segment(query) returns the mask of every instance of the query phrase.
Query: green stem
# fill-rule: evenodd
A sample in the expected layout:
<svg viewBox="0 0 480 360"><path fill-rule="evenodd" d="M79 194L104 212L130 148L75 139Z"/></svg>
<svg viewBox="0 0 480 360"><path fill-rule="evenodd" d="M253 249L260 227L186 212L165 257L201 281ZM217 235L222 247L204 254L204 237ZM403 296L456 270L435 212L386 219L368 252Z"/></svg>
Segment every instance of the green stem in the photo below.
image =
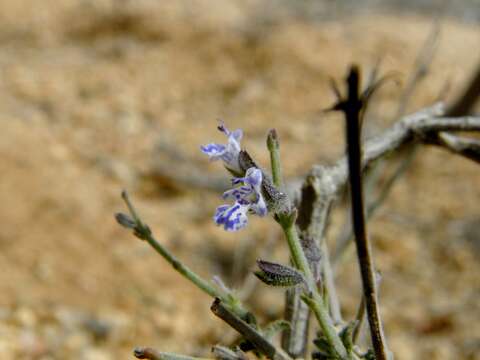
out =
<svg viewBox="0 0 480 360"><path fill-rule="evenodd" d="M293 264L304 274L310 296L305 296L305 301L313 311L326 338L341 359L348 359L347 351L336 331L332 320L329 315L328 309L322 297L318 291L317 285L308 261L302 248L295 223L296 215L296 209L294 209L288 214L277 214L277 220L281 225L285 234L289 248ZM278 136L273 128L269 133L267 139L267 146L270 153L273 182L276 187L283 187Z"/></svg>
<svg viewBox="0 0 480 360"><path fill-rule="evenodd" d="M170 263L175 270L189 280L194 284L200 289L212 297L220 297L219 290L214 287L207 281L201 277L185 265L173 255L166 250L152 235L146 236L145 240L169 263Z"/></svg>
<svg viewBox="0 0 480 360"><path fill-rule="evenodd" d="M240 301L231 293L226 294L212 285L211 283L204 279L184 264L172 254L162 245L156 240L148 226L142 222L131 202L126 192L122 192L122 197L126 204L132 217L136 223L135 235L143 240L147 241L175 270L195 285L201 290L213 298L219 298L234 312L243 319L247 316L247 311L242 306Z"/></svg>
<svg viewBox="0 0 480 360"><path fill-rule="evenodd" d="M304 300L314 313L325 336L341 359L348 359L348 355L346 349L337 333L332 320L329 315L327 308L322 297L318 291L317 285L304 252L294 223L292 223L286 226L282 226L286 236L293 262L299 270L303 272L307 283L308 289L311 295L304 297Z"/></svg>
<svg viewBox="0 0 480 360"><path fill-rule="evenodd" d="M271 129L268 134L267 139L267 147L270 153L271 166L273 182L276 187L279 188L283 187L283 181L281 165L280 159L279 144L278 137L275 129Z"/></svg>

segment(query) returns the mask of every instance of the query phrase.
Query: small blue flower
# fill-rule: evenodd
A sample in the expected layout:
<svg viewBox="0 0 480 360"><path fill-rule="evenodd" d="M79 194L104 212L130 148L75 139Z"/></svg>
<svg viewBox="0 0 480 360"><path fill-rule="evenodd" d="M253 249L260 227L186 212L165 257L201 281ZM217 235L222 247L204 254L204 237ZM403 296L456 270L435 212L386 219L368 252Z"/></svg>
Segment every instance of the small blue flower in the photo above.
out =
<svg viewBox="0 0 480 360"><path fill-rule="evenodd" d="M226 231L237 231L246 226L248 221L247 214L249 212L264 217L268 212L267 207L261 192L262 178L263 178L261 170L252 166L246 172L245 177L239 177L232 180L232 185L244 184L224 192L223 199L232 199L236 202L232 205L222 205L217 208L214 216L214 220L217 225L222 225Z"/></svg>
<svg viewBox="0 0 480 360"><path fill-rule="evenodd" d="M200 147L202 152L209 156L210 160L213 161L221 159L224 163L226 167L236 173L242 173L238 160L240 151L241 150L240 143L243 133L241 129L236 130L231 132L227 129L223 123L218 126L218 130L224 133L228 138L228 142L226 145L213 143L208 144Z"/></svg>

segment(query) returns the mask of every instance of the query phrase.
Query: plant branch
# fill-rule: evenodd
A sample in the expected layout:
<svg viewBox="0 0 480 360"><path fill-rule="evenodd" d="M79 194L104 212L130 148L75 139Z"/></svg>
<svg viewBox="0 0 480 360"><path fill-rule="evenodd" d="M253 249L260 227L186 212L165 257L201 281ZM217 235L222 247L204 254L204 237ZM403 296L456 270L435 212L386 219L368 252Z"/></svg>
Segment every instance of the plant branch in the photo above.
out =
<svg viewBox="0 0 480 360"><path fill-rule="evenodd" d="M372 344L375 354L377 360L387 360L389 353L383 331L378 302L376 281L371 246L368 239L363 200L362 169L361 156L362 152L360 138L360 129L362 106L362 100L359 93L360 81L359 69L355 66L351 68L347 81L348 87L348 98L343 102L342 107L346 118L348 159L350 190L352 202L352 220L355 236L359 264L363 287L363 294L365 301L370 328Z"/></svg>
<svg viewBox="0 0 480 360"><path fill-rule="evenodd" d="M283 188L283 183L282 172L280 158L280 154L278 136L275 129L271 129L268 134L267 139L267 147L269 151L270 155L271 163L272 174L273 184L278 188Z"/></svg>
<svg viewBox="0 0 480 360"><path fill-rule="evenodd" d="M152 348L146 347L139 347L134 350L134 355L137 359L158 360L210 360L208 359L188 356L165 352L160 352Z"/></svg>
<svg viewBox="0 0 480 360"><path fill-rule="evenodd" d="M404 116L410 100L416 89L420 83L428 74L430 66L433 60L438 46L440 30L440 22L437 17L433 23L432 28L418 54L415 61L413 69L409 77L406 85L400 97L395 118ZM386 181L376 198L367 207L367 220L369 220L380 206L385 200L396 182L407 169L412 162L418 146L410 146L406 150L402 157L400 163ZM332 259L332 264L338 264L339 260L345 252L353 236L351 222L348 222L345 226L343 231L335 243L336 247ZM381 162L375 165L375 171L371 171L367 179L365 189L368 196L369 188L374 188L378 186L378 180L381 173L380 168L384 168L385 163Z"/></svg>
<svg viewBox="0 0 480 360"><path fill-rule="evenodd" d="M470 112L480 97L480 63L479 63L474 74L465 88L458 97L456 101L451 106L446 113L450 116L459 116L467 114Z"/></svg>
<svg viewBox="0 0 480 360"><path fill-rule="evenodd" d="M281 343L283 349L291 356L295 358L306 356L308 336L310 312L309 307L302 301L300 297L303 292L303 288L294 286L288 289L285 293L285 311L284 318L291 325L282 332ZM277 187L283 187L283 183L280 156L278 136L275 129L271 129L267 137L267 145L270 155L273 184Z"/></svg>
<svg viewBox="0 0 480 360"><path fill-rule="evenodd" d="M330 265L329 256L324 237L325 230L327 226L327 222L333 202L335 198L333 194L329 192L330 186L330 178L321 176L317 178L312 176L307 176L300 191L300 202L298 208L298 217L296 223L301 235L302 243L303 247L317 249L321 257L316 261L310 261L310 265L318 282L321 273L323 276L323 285L326 287L330 305L329 309L332 319L335 324L341 321L341 315L339 309L333 278L333 270ZM292 295L296 295L294 299L288 299L287 305L296 305L289 312L290 317L289 320L292 324L292 332L285 341L289 341L290 348L304 351L308 340L308 330L309 308L304 302L300 301L301 292L297 291L291 291ZM322 176L325 172L319 172Z"/></svg>
<svg viewBox="0 0 480 360"><path fill-rule="evenodd" d="M368 222L374 215L387 198L394 186L396 182L405 172L409 167L414 158L418 146L411 146L407 151L404 158L400 160L400 164L395 169L383 185L379 193L371 203L367 207L366 216ZM332 257L332 262L335 268L337 266L345 253L348 246L353 238L353 233L350 223L347 230L343 232L336 242L336 246L335 251Z"/></svg>
<svg viewBox="0 0 480 360"><path fill-rule="evenodd" d="M362 170L367 167L375 161L391 153L407 143L416 142L430 144L429 136L438 132L447 131L453 132L460 131L480 132L480 117L468 116L455 118L437 117L443 113L443 106L440 102L430 107L405 117L379 135L367 140L363 145ZM315 178L312 180L307 177L306 181L313 182L320 182L323 184L316 187L317 195L324 191L327 195L336 196L346 183L348 178L348 168L346 156L331 166L314 165L310 172L310 177ZM443 146L445 145L435 143L433 145Z"/></svg>
<svg viewBox="0 0 480 360"><path fill-rule="evenodd" d="M432 143L440 145L452 152L463 156L480 164L480 140L471 138L462 137L450 134L446 132L441 132L436 136L432 139Z"/></svg>
<svg viewBox="0 0 480 360"><path fill-rule="evenodd" d="M282 224L286 236L293 262L298 269L301 270L305 277L310 296L304 296L303 299L314 313L323 332L330 345L341 359L347 359L348 355L344 345L338 335L335 328L332 320L330 317L324 301L318 290L315 278L310 268L308 261L302 248L296 227L294 221L289 224Z"/></svg>
<svg viewBox="0 0 480 360"><path fill-rule="evenodd" d="M150 246L156 250L175 270L195 285L201 290L210 296L220 298L230 306L232 310L240 317L245 318L248 314L239 301L232 293L225 294L200 276L184 264L172 254L161 244L156 240L148 226L142 221L130 200L126 191L122 191L122 197L130 213L131 219L128 215L120 213L116 214L117 222L121 225L128 228L133 229L135 237L148 242Z"/></svg>
<svg viewBox="0 0 480 360"><path fill-rule="evenodd" d="M238 332L247 340L253 344L257 350L272 360L291 360L291 358L282 350L276 347L259 332L253 327L240 318L227 307L224 304L220 298L216 298L211 307L211 311L218 317L228 324Z"/></svg>
<svg viewBox="0 0 480 360"><path fill-rule="evenodd" d="M318 292L317 284L317 280L311 267L318 267L318 264L314 264L310 262L306 255L298 234L295 222L297 218L297 211L289 209L288 214L277 214L277 220L281 225L284 231L290 251L292 261L294 266L296 267L304 274L308 289L312 296L318 321L326 337L336 353L342 358L347 358L347 352L336 331L332 321L328 313L327 308L322 298ZM308 325L309 311L300 300L301 291L293 290L287 291L286 308L286 320L293 323L289 330L284 333L282 340L282 344L288 353L296 357L303 356L306 349L306 344L308 337ZM267 140L267 146L271 156L271 162L273 182L276 187L282 186L281 166L279 150L279 142L275 130L271 130L268 135ZM305 241L316 241L312 238L309 238ZM309 244L313 247L317 244ZM312 214L303 214L309 216Z"/></svg>
<svg viewBox="0 0 480 360"><path fill-rule="evenodd" d="M293 287L288 289L285 294L285 310L284 319L290 323L290 327L282 332L281 344L283 349L288 352L288 354L295 358L305 358L306 354L308 339L310 313L309 307L301 300L301 296L304 290L300 287Z"/></svg>
<svg viewBox="0 0 480 360"><path fill-rule="evenodd" d="M297 216L297 210L292 206L291 201L287 195L279 191L273 184L269 177L265 176L262 182L262 189L266 200L272 204L274 213L274 218L281 226L285 234L289 248L292 261L295 267L301 271L305 278L307 289L311 296L317 307L317 318L329 345L334 353L343 360L349 358L346 349L337 333L324 302L317 288L317 283L301 244L295 223ZM243 171L253 166L258 167L250 156L246 151L240 151L239 158L239 164Z"/></svg>
<svg viewBox="0 0 480 360"><path fill-rule="evenodd" d="M323 277L322 277L324 286L327 292L328 299L329 303L329 308L332 319L335 324L341 324L343 321L340 308L340 303L337 294L334 279L334 274L332 266L330 260L330 256L328 248L326 242L322 241L321 249L322 257L321 261Z"/></svg>
<svg viewBox="0 0 480 360"><path fill-rule="evenodd" d="M360 302L357 312L355 317L356 321L355 327L352 334L352 340L353 344L356 344L362 328L365 315L365 297L362 296Z"/></svg>
<svg viewBox="0 0 480 360"><path fill-rule="evenodd" d="M395 117L398 118L404 115L408 106L408 104L418 85L428 74L430 66L434 58L439 44L440 26L440 22L438 18L436 18L433 23L432 28L421 48L417 56L414 64L414 68L408 80L404 90L399 100L399 103Z"/></svg>
<svg viewBox="0 0 480 360"><path fill-rule="evenodd" d="M233 349L228 348L224 346L218 345L216 345L212 347L212 352L217 360L249 360L248 356L241 350L239 348Z"/></svg>

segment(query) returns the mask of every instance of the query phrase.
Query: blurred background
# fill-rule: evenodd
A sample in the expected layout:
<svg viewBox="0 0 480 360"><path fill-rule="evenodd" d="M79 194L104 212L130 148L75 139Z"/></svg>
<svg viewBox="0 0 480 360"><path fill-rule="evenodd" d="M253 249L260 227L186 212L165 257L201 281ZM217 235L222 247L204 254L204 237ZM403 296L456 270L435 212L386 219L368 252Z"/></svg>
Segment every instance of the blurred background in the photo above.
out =
<svg viewBox="0 0 480 360"><path fill-rule="evenodd" d="M451 104L474 74L480 60L480 4L478 0L446 1L267 1L42 0L0 0L0 359L130 359L135 345L148 345L166 351L207 356L212 344L234 340L235 334L209 312L210 299L180 277L153 250L114 223L113 213L124 210L119 191L127 189L145 221L149 223L159 241L205 277L220 275L229 286L244 290L250 307L265 321L282 314L283 292L256 283L249 272L258 257L287 262L288 256L277 225L269 219L251 218L247 229L229 235L210 220L229 178L219 163L209 163L199 150L199 145L224 139L215 129L219 117L230 127L245 130L243 144L262 166L269 166L264 139L269 128L277 128L281 141L284 172L289 179L305 175L314 163L331 163L344 153L343 122L339 115L322 113L335 99L328 86L330 77L342 80L350 62L358 62L366 73L381 59L381 73L397 72L402 84L388 83L376 94L369 110L365 132L372 135L391 125L400 112L412 112L442 99ZM381 301L387 336L397 359L480 359L480 168L474 163L435 148L422 147L408 170L369 225L377 264L382 272ZM350 250L336 271L344 316L349 319L355 312L360 292L356 259ZM403 110L400 105L421 53L426 51L429 61L427 73L410 92ZM330 224L328 240L333 247L347 216L345 205L339 204Z"/></svg>

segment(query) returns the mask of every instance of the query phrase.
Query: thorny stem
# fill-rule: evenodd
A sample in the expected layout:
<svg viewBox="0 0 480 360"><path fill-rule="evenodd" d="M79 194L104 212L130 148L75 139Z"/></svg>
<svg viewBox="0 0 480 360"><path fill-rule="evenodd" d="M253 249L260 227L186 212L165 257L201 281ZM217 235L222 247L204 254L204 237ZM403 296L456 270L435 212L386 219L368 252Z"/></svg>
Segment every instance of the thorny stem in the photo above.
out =
<svg viewBox="0 0 480 360"><path fill-rule="evenodd" d="M395 117L396 119L404 116L409 102L416 89L419 84L428 74L430 66L437 50L440 31L440 23L437 17L433 23L432 29L419 52L416 58L414 68L410 77L400 98ZM418 145L414 144L406 150L405 155L402 159L400 164L391 176L386 181L379 194L373 202L367 206L367 221L371 218L377 209L385 200L396 182L407 169L414 159ZM353 237L351 229L337 240L337 247L332 260L333 263L338 262L350 244ZM384 163L376 164L374 168L376 171L367 180L373 187L378 186L378 180L380 172L379 167L383 167ZM367 185L366 193L369 193Z"/></svg>
<svg viewBox="0 0 480 360"><path fill-rule="evenodd" d="M352 219L356 241L358 257L363 286L363 295L365 300L373 347L375 352L376 360L387 360L389 354L384 336L381 322L377 296L377 290L375 278L375 272L371 250L371 246L368 240L363 201L362 173L361 158L360 131L360 114L362 109L362 105L359 93L359 71L357 67L353 66L350 71L347 81L348 85L348 97L343 106L346 118L347 126L348 162L349 168L350 192L352 200Z"/></svg>
<svg viewBox="0 0 480 360"><path fill-rule="evenodd" d="M174 269L204 292L214 298L220 298L226 304L239 316L244 319L247 315L247 311L242 306L239 300L234 297L232 293L225 294L186 266L155 239L149 227L141 220L131 202L126 191L122 191L122 197L128 208L131 216L135 222L134 234L141 239L147 241L167 262L171 264Z"/></svg>

